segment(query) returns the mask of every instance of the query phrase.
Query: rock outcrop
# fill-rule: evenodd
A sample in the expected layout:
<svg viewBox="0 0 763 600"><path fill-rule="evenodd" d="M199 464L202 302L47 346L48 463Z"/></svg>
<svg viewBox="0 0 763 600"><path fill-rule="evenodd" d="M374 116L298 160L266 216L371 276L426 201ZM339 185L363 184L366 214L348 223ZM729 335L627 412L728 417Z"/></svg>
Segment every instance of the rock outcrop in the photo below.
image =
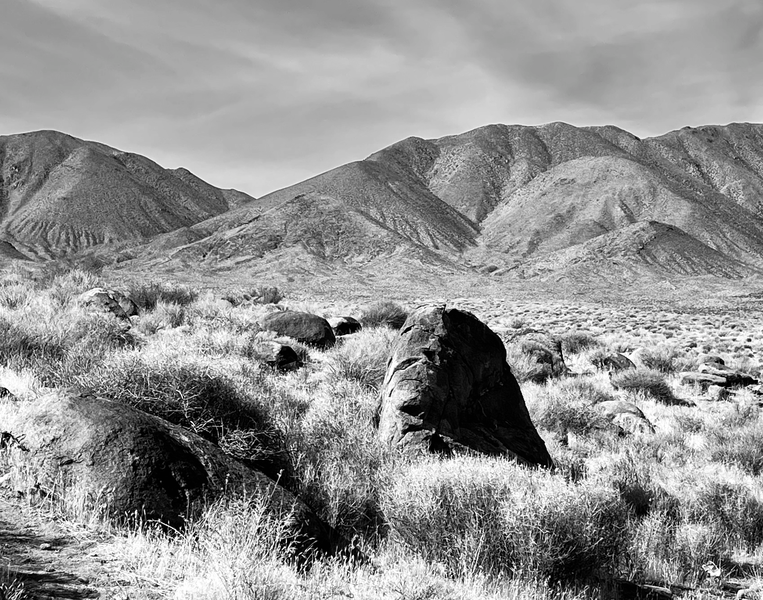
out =
<svg viewBox="0 0 763 600"><path fill-rule="evenodd" d="M383 441L398 447L450 454L460 451L476 451L485 454L511 456L526 464L550 467L553 463L529 416L520 388L507 363L504 345L497 335L470 313L441 306L425 306L414 311L404 324L389 360L381 395L379 435Z"/></svg>
<svg viewBox="0 0 763 600"><path fill-rule="evenodd" d="M89 503L103 503L110 515L118 519L137 515L146 519L154 519L175 527L182 526L186 519L199 513L203 506L223 494L244 494L264 498L272 510L293 515L293 541L301 555L314 550L329 553L343 548L347 544L295 496L262 473L249 468L227 455L214 444L187 430L123 404L89 395L70 395L54 393L33 402L17 403L11 415L6 415L3 426L7 433L23 441L24 448L15 451L16 462L35 477L34 485L53 494L62 489L85 496Z"/></svg>
<svg viewBox="0 0 763 600"><path fill-rule="evenodd" d="M293 311L282 311L268 314L261 318L260 325L264 331L272 331L281 336L288 336L300 342L323 349L334 346L336 339L330 324L322 317L308 313Z"/></svg>

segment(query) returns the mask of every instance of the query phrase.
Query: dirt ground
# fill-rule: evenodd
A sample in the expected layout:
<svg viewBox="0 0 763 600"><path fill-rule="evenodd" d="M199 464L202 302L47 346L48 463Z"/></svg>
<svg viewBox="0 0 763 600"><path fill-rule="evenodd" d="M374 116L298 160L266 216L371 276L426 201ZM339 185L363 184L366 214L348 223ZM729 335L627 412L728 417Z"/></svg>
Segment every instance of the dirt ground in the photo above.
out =
<svg viewBox="0 0 763 600"><path fill-rule="evenodd" d="M78 599L99 598L119 600L128 600L158 598L158 595L147 594L145 588L139 590L131 581L120 575L120 566L108 536L68 529L63 524L29 505L27 501L7 489L0 488L0 577L0 581L18 579L24 586L25 598L44 599Z"/></svg>

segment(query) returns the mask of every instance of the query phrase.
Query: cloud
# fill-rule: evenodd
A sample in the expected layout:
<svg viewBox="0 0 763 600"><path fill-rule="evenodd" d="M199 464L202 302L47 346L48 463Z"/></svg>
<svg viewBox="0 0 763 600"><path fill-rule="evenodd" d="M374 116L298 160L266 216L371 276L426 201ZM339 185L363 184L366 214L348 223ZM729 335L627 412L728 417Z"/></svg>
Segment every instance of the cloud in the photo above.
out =
<svg viewBox="0 0 763 600"><path fill-rule="evenodd" d="M115 2L92 0L5 0L0 29L0 132L52 128L141 153L168 167L184 165L218 186L234 186L259 195L371 153L406 136L439 137L493 122L534 124L562 119L579 125L612 122L645 136L688 124L763 119L758 57L763 55L763 9L757 0L602 0L510 2L503 0L414 0L394 6L384 0L325 0L309 3L302 0L179 0Z"/></svg>

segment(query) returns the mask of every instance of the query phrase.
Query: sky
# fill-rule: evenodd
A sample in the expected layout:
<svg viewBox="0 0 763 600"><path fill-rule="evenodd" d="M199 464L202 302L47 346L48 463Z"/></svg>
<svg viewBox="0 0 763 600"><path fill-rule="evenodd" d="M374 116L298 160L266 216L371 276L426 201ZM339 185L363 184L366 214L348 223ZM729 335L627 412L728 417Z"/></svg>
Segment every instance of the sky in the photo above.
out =
<svg viewBox="0 0 763 600"><path fill-rule="evenodd" d="M367 155L409 136L432 138L460 133L490 123L535 125L559 120L579 126L613 124L645 138L685 126L763 121L763 1L753 0L0 0L0 135L50 128L146 156L168 168L185 167L216 186L240 189L257 197Z"/></svg>

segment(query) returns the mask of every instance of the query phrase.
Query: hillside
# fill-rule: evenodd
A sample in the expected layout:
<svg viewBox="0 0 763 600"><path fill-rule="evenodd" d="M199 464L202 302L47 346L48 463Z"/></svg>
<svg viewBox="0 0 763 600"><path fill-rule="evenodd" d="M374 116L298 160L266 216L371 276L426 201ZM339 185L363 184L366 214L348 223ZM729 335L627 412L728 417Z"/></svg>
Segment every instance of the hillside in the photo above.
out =
<svg viewBox="0 0 763 600"><path fill-rule="evenodd" d="M425 269L526 277L599 273L607 264L674 277L707 275L736 279L763 271L763 125L739 124L683 129L643 140L617 127L575 127L561 122L539 126L489 125L462 134L429 140L410 137L361 159L256 199L238 191L214 188L185 169L165 170L146 158L49 131L0 138L1 183L0 232L4 256L53 257L91 251L120 263L121 268L177 270L201 266L212 274L216 270L290 274L333 273L364 277L374 269L401 276L395 269Z"/></svg>
<svg viewBox="0 0 763 600"><path fill-rule="evenodd" d="M214 188L184 169L168 170L140 155L123 152L96 142L87 142L55 131L40 131L21 135L0 136L0 237L26 256L41 258L66 256L101 244L142 240L205 220L252 199L239 192Z"/></svg>

